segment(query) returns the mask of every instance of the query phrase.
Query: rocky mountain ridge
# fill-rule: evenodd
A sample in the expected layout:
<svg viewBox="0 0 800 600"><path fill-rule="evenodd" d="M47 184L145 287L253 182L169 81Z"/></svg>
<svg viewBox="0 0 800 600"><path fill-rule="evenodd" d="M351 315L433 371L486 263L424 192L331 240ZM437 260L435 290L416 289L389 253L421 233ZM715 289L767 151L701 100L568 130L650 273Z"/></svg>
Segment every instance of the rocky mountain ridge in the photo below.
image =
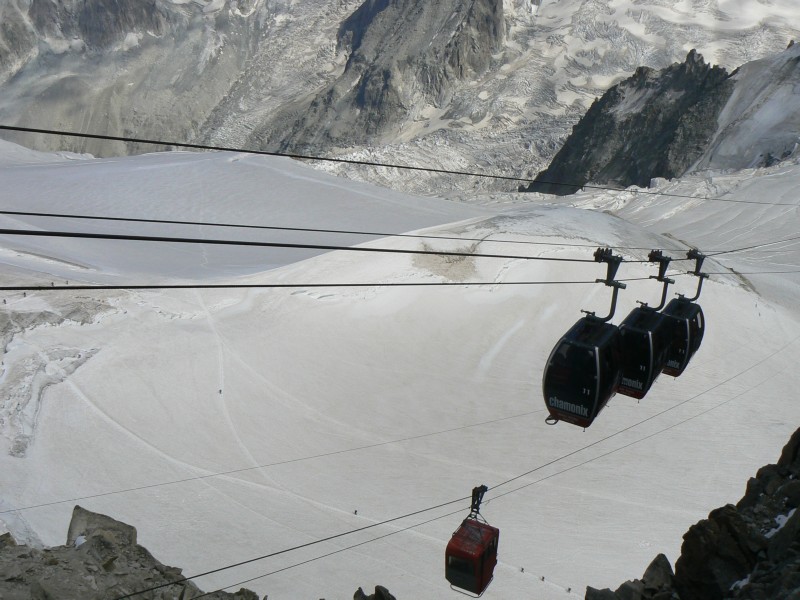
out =
<svg viewBox="0 0 800 600"><path fill-rule="evenodd" d="M654 177L670 179L683 175L705 151L717 127L717 118L733 92L733 83L725 69L707 64L701 55L692 49L683 63L677 63L659 72L642 66L629 78L613 87L593 103L586 115L574 126L572 132L551 163L526 190L561 195L572 194L587 183L616 186L622 188L635 185L645 188ZM561 185L564 181L575 185Z"/></svg>
<svg viewBox="0 0 800 600"><path fill-rule="evenodd" d="M746 64L729 75L722 67L708 65L694 49L683 62L659 71L640 67L631 77L613 87L594 103L586 114L573 128L572 132L549 166L524 190L563 195L572 194L587 183L624 188L633 185L646 188L654 178L673 179L694 171L712 169L737 169L767 167L795 155L800 144L800 105L793 92L800 83L800 47L792 42L786 50L776 56Z"/></svg>

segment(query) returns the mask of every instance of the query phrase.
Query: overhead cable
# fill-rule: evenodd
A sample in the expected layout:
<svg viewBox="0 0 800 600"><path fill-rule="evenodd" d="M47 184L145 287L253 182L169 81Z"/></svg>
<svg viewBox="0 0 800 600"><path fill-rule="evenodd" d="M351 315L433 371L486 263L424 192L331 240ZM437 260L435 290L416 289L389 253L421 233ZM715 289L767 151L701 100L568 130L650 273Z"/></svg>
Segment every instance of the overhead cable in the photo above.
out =
<svg viewBox="0 0 800 600"><path fill-rule="evenodd" d="M150 587L115 598L114 600L123 600L166 587L226 570L287 553L363 531L391 523L400 520L471 499L471 495L455 500L445 502L435 506L411 512L404 515L377 522L355 529L335 534L309 542L274 552L194 575L180 578L174 581Z"/></svg>
<svg viewBox="0 0 800 600"><path fill-rule="evenodd" d="M800 236L796 236L790 238L757 244L745 247L734 249L707 252L705 253L707 257L712 257L720 255L754 250L755 249L769 246L789 242L800 241Z"/></svg>
<svg viewBox="0 0 800 600"><path fill-rule="evenodd" d="M564 262L581 263L594 263L594 259L585 259L554 257L539 257L520 255L492 254L479 254L466 252L400 249L392 248L378 248L359 246L348 246L324 244L310 244L279 242L270 242L200 238L192 238L161 236L150 236L126 234L115 234L57 231L6 229L0 229L0 235L44 237L53 237L126 241L143 241L150 242L263 247L296 249L333 250L364 252L424 255L464 257ZM629 262L648 262L646 261L625 261Z"/></svg>
<svg viewBox="0 0 800 600"><path fill-rule="evenodd" d="M0 215L107 221L112 222L123 222L211 227L297 232L386 237L445 240L502 244L514 244L572 248L596 247L597 244L498 239L486 237L479 238L426 234L396 233L355 230L346 230L300 227L258 225L222 222L218 223L213 222L144 218L103 216L72 213L59 213L4 210L0 210ZM776 244L800 240L800 236L738 248L721 250L704 250L704 254L709 257L724 254L747 251ZM652 250L652 247L615 246L615 250ZM670 249L662 248L663 252L676 252L674 248ZM676 261L689 260L685 258L671 259Z"/></svg>
<svg viewBox="0 0 800 600"><path fill-rule="evenodd" d="M501 175L474 172L382 163L373 161L306 155L301 154L200 144L176 142L120 136L84 133L4 125L0 125L0 130L53 135L129 143L146 144L157 146L240 153L297 159L351 164L364 166L385 167L442 174L479 177L520 182L529 182L533 179Z"/></svg>
<svg viewBox="0 0 800 600"><path fill-rule="evenodd" d="M229 223L219 223L158 219L96 216L92 215L0 210L0 214L5 215L109 221L116 222L129 222L153 224L162 224L249 229L279 231L371 236L376 237L389 237L446 240L469 242L485 242L503 244L538 245L556 247L596 247L598 244L559 243L536 241L480 238L424 234L397 233L298 227L255 225ZM626 247L614 246L619 250L653 250L649 247Z"/></svg>
<svg viewBox="0 0 800 600"><path fill-rule="evenodd" d="M141 285L57 285L53 284L49 286L0 286L0 291L54 291L75 290L79 291L94 290L131 290L206 289L293 289L316 288L417 287L472 287L523 285L590 285L597 284L597 280L576 280L572 281L558 280L549 280L545 281L479 281L473 282L469 281L457 282L452 281L432 282L399 282L349 283L267 284L163 284ZM649 280L649 277L619 279L624 282ZM670 276L681 276L689 273L675 273Z"/></svg>
<svg viewBox="0 0 800 600"><path fill-rule="evenodd" d="M229 152L289 158L293 159L340 163L365 166L391 168L431 173L474 177L549 185L583 189L590 189L620 193L628 193L689 199L769 206L787 206L798 207L797 203L763 202L725 198L701 196L635 189L624 189L586 183L562 182L527 177L527 178L486 173L396 164L362 160L307 155L292 153L210 145L118 136L5 125L0 124L0 130L101 140L200 150Z"/></svg>
<svg viewBox="0 0 800 600"><path fill-rule="evenodd" d="M463 509L459 509L418 523L413 524L361 542L340 548L322 555L283 567L270 572L246 579L209 592L195 596L190 600L197 600L223 591L229 588L236 587L294 568L343 552L407 531L444 518L458 514L463 513Z"/></svg>
<svg viewBox="0 0 800 600"><path fill-rule="evenodd" d="M247 467L211 473L175 480L139 486L84 496L32 505L0 510L0 514L24 511L67 503L72 503L107 496L162 487L170 485L239 474L254 470L267 468L360 451L426 438L516 419L543 412L546 409L541 409L524 413L442 430L355 447L318 454Z"/></svg>

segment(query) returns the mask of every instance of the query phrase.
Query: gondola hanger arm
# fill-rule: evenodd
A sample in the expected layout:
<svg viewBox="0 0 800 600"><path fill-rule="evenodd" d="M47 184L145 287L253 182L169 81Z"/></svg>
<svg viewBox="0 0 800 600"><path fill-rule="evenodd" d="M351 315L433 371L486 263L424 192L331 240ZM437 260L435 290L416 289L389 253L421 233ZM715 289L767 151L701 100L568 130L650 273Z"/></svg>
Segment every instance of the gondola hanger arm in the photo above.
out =
<svg viewBox="0 0 800 600"><path fill-rule="evenodd" d="M657 311L661 310L666 304L667 291L670 284L674 283L673 279L666 277L666 273L668 266L671 261L671 257L666 256L659 250L652 250L648 256L648 261L659 264L659 272L657 276L650 276L651 279L655 279L663 283L662 295L659 305L651 310ZM644 308L649 308L646 302L636 301Z"/></svg>
<svg viewBox="0 0 800 600"><path fill-rule="evenodd" d="M613 288L611 306L609 314L605 318L596 317L594 312L584 310L580 311L591 317L604 322L610 321L614 317L619 289L625 289L627 285L614 279L619 266L622 261L622 257L618 255L614 255L611 248L606 248L598 247L594 254L594 258L596 262L603 262L607 264L607 275L605 279L597 279L596 283L604 283L605 285Z"/></svg>
<svg viewBox="0 0 800 600"><path fill-rule="evenodd" d="M480 513L480 506L482 502L484 494L488 491L488 487L485 484L480 486L473 488L472 493L471 509L470 513L469 518L476 518Z"/></svg>
<svg viewBox="0 0 800 600"><path fill-rule="evenodd" d="M687 258L690 259L695 260L695 269L688 273L697 277L698 277L698 284L696 294L691 298L687 298L682 294L677 294L681 298L691 302L695 301L699 298L702 289L703 281L710 276L706 273L699 272L706 256L695 249L691 249L687 254Z"/></svg>

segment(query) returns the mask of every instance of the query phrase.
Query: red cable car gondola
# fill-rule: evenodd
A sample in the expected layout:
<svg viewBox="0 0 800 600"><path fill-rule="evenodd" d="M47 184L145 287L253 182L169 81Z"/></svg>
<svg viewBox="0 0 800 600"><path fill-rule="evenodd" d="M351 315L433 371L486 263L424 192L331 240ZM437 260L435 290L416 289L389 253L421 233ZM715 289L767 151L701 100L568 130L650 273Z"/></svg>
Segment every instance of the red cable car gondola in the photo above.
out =
<svg viewBox="0 0 800 600"><path fill-rule="evenodd" d="M445 560L445 576L450 585L480 597L493 579L493 571L497 561L497 552L499 540L499 530L480 519L479 509L483 496L488 488L483 485L473 489L471 512L454 533L446 547Z"/></svg>

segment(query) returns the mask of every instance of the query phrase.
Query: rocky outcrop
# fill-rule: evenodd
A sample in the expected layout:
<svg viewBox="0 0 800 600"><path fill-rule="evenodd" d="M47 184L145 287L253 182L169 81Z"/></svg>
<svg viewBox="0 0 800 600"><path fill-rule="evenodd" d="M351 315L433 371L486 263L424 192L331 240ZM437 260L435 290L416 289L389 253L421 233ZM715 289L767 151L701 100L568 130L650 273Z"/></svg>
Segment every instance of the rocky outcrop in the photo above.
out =
<svg viewBox="0 0 800 600"><path fill-rule="evenodd" d="M288 107L284 112L289 127L282 132L282 149L290 150L359 144L380 140L382 135L396 136L405 122L417 116L427 107L443 107L449 102L458 83L484 72L490 66L492 54L502 47L504 35L503 0L460 0L444 3L415 0L366 0L339 28L336 51L348 56L342 75L311 98ZM260 134L269 139L273 135L264 131Z"/></svg>
<svg viewBox="0 0 800 600"><path fill-rule="evenodd" d="M143 547L137 544L137 533L135 528L105 515L91 512L75 506L65 545L53 548L37 549L17 544L9 533L0 536L0 596L5 600L107 600L179 580L183 577L180 569L163 565ZM156 600L169 600L198 597L203 592L189 580L155 589L144 596ZM206 597L214 599L258 600L258 594L241 588L237 593L215 592Z"/></svg>
<svg viewBox="0 0 800 600"><path fill-rule="evenodd" d="M9 532L0 536L0 599L7 600L107 600L149 590L140 597L154 600L182 600L201 596L213 600L259 600L259 594L244 588L234 593L217 591L205 594L191 580L184 580L181 569L164 565L152 556L149 551L137 543L137 532L134 527L104 515L75 506L64 546L40 549L18 544ZM354 595L354 600L396 600L384 586L377 585L373 594L368 595L359 587Z"/></svg>
<svg viewBox="0 0 800 600"><path fill-rule="evenodd" d="M587 588L585 600L797 600L800 596L800 514L796 511L800 503L800 428L785 447L777 464L765 466L748 482L746 494L736 505L728 505L712 511L708 518L692 526L684 536L680 557L676 561L674 575L667 558L660 554L650 566L641 580L628 581L615 591Z"/></svg>
<svg viewBox="0 0 800 600"><path fill-rule="evenodd" d="M574 193L587 183L624 187L635 185L645 187L656 177L671 179L683 175L703 154L717 129L717 118L733 91L734 85L725 69L706 64L700 54L692 50L684 62L659 71L641 66L631 77L610 89L599 99L594 102L584 117L574 126L571 134L545 171L541 172L525 190L561 195Z"/></svg>
<svg viewBox="0 0 800 600"><path fill-rule="evenodd" d="M352 598L355 600L396 600L395 597L384 587L379 585L375 587L374 594L367 595L360 586Z"/></svg>

